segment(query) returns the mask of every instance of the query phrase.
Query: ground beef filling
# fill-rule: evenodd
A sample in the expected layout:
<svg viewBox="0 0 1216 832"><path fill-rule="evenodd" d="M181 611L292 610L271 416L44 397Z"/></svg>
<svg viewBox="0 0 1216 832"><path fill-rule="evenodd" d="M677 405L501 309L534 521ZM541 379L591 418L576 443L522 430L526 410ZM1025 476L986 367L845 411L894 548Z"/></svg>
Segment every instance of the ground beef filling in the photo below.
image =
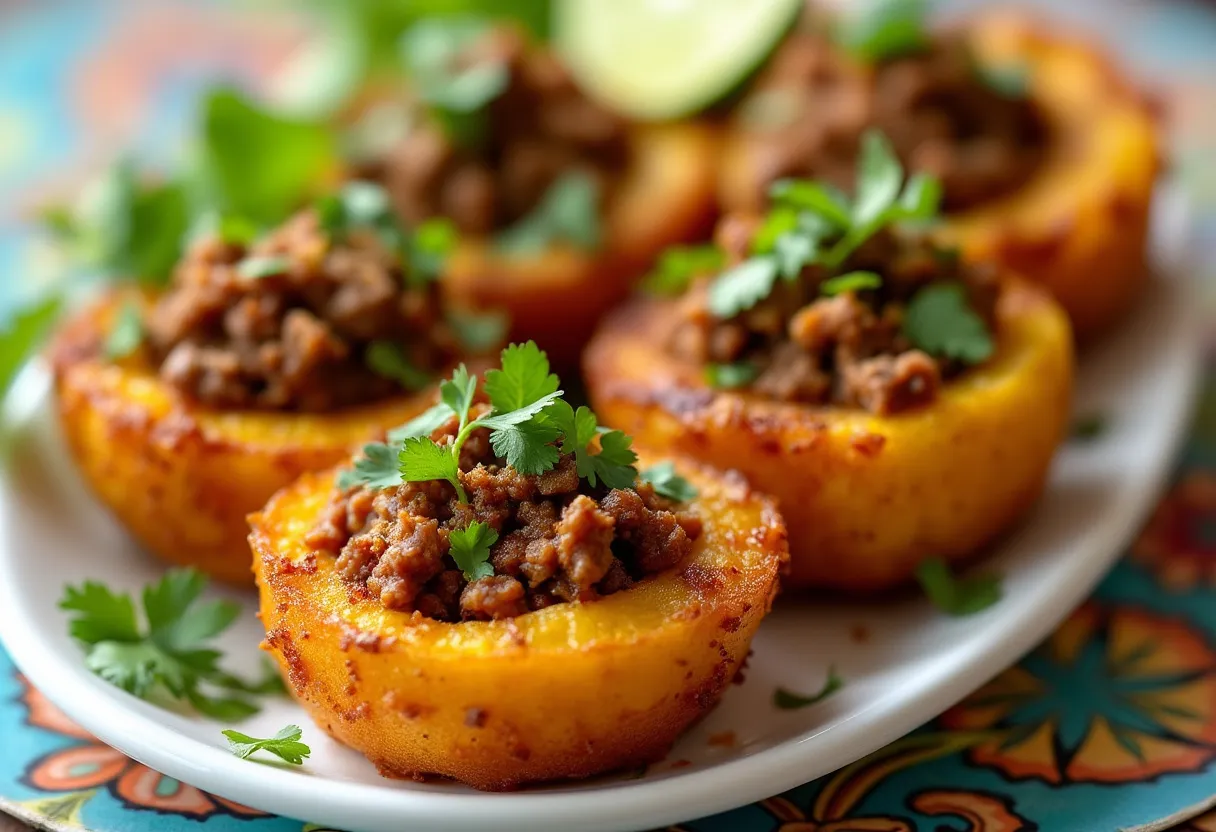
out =
<svg viewBox="0 0 1216 832"><path fill-rule="evenodd" d="M749 387L755 392L777 400L858 407L877 414L890 414L929 404L935 398L943 381L961 372L962 364L931 356L915 348L901 332L905 306L917 290L929 284L950 282L963 285L969 305L993 330L999 286L995 271L985 266L966 264L920 235L902 236L890 230L879 233L853 254L840 271L866 270L882 276L882 288L824 297L818 287L829 275L819 266L806 267L796 282L780 281L767 300L727 321L716 318L708 309L708 279L695 284L682 300L670 348L681 358L704 364L750 363L759 373ZM719 227L718 242L736 262L744 258L756 223L732 217Z"/></svg>
<svg viewBox="0 0 1216 832"><path fill-rule="evenodd" d="M902 162L910 169L930 173L942 180L946 210L961 210L1007 194L1024 184L1043 160L1049 134L1042 115L1030 99L999 91L983 77L965 40L957 34L937 35L925 51L865 68L848 61L819 34L798 31L783 44L741 107L740 118L759 159L754 198L761 199L768 183L785 176L815 177L848 189L852 185L860 137L867 128L877 127L889 138Z"/></svg>
<svg viewBox="0 0 1216 832"><path fill-rule="evenodd" d="M384 158L369 166L366 174L384 183L402 217L411 224L436 216L448 217L466 234L487 234L513 224L533 210L553 183L564 173L579 169L596 179L602 201L628 160L626 125L622 119L584 96L554 53L529 47L526 37L517 29L504 25L491 29L459 58L467 66L483 61L501 62L510 77L505 91L488 105L483 142L476 148L458 147L438 123L423 118Z"/></svg>
<svg viewBox="0 0 1216 832"><path fill-rule="evenodd" d="M412 367L425 374L440 373L456 354L456 342L441 314L435 286L408 288L398 258L371 232L354 231L337 243L319 228L315 214L307 210L250 247L228 244L212 237L193 246L176 270L171 287L150 312L145 323L148 344L159 363L160 378L197 400L218 408L327 411L400 393L402 383L373 371L367 360L368 345L382 341L392 344ZM284 258L287 267L259 277L243 276L241 262L249 257Z"/></svg>
<svg viewBox="0 0 1216 832"><path fill-rule="evenodd" d="M564 455L554 469L539 476L525 476L493 457L485 430L472 434L462 450L462 481L470 503L460 504L450 483L436 481L406 484L382 490L354 489L334 494L320 522L309 532L305 542L313 549L336 557L336 570L356 594L377 598L387 609L409 611L441 621L504 619L565 602L588 602L628 588L643 577L670 568L685 559L702 528L697 516L660 497L644 482L634 490L592 488L577 475L573 456ZM490 551L494 576L468 581L449 555L449 534L476 520L492 526L500 536ZM432 436L437 440L455 433L454 422Z"/></svg>

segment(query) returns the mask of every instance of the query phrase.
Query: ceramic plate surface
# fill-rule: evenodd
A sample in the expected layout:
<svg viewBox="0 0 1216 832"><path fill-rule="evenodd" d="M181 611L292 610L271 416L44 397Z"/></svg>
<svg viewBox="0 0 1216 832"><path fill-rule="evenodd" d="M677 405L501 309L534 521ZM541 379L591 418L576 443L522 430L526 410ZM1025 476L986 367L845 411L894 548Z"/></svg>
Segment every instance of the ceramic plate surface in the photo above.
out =
<svg viewBox="0 0 1216 832"><path fill-rule="evenodd" d="M303 726L314 755L303 770L238 761L226 751L218 723L153 707L90 675L56 605L65 583L92 578L134 591L161 572L89 497L70 466L53 422L44 370L28 369L9 402L18 432L0 495L0 633L11 656L33 683L81 725L115 748L173 777L259 809L342 828L394 832L404 828L509 832L642 829L705 815L769 796L847 764L922 724L1019 659L1087 595L1144 518L1160 488L1187 422L1198 376L1199 346L1190 317L1184 261L1184 211L1168 200L1158 215L1158 261L1161 273L1135 316L1115 336L1082 356L1076 413L1103 413L1109 427L1097 440L1063 447L1044 496L1030 517L978 566L1004 574L1004 600L974 617L951 620L914 595L870 607L783 598L759 631L743 685L732 685L721 705L642 778L622 776L509 794L482 794L453 784L396 782L382 779L362 757L330 740L288 700L269 701L263 713L241 725L248 733L266 736L292 721ZM253 593L213 591L242 602L249 612L220 640L231 668L254 672L260 637ZM770 703L775 686L810 692L819 688L830 665L847 681L842 690L818 705L794 711L776 710Z"/></svg>

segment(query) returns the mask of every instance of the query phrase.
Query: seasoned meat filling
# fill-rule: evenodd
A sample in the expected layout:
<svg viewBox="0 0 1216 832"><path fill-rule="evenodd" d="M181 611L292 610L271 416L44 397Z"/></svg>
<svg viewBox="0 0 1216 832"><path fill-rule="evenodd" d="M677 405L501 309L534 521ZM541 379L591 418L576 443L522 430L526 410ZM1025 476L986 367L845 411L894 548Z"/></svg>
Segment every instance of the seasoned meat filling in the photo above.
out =
<svg viewBox="0 0 1216 832"><path fill-rule="evenodd" d="M435 285L409 286L402 272L399 253L389 251L377 234L355 229L336 243L319 226L316 214L306 210L251 247L229 244L212 237L194 245L176 270L171 287L150 312L145 323L149 347L160 363L161 378L202 403L222 408L325 411L389 396L402 390L401 382L372 370L367 351L373 343L398 353L403 361L425 376L442 370L456 355L456 343L441 314Z"/></svg>
<svg viewBox="0 0 1216 832"><path fill-rule="evenodd" d="M307 545L336 558L337 571L355 592L377 598L387 609L408 610L442 621L507 618L563 602L586 602L626 589L643 577L669 568L686 558L702 528L697 517L657 495L649 484L639 483L635 489L593 488L578 476L573 455L563 455L554 469L538 476L524 476L493 455L486 429L477 429L461 449L461 479L469 503L460 503L452 486L444 481L413 482L381 490L358 488L335 492L320 522L307 534ZM499 535L489 551L494 574L469 581L450 555L449 534L476 522L485 523ZM450 444L458 426L455 418L430 436L438 443Z"/></svg>
<svg viewBox="0 0 1216 832"><path fill-rule="evenodd" d="M506 68L506 89L488 104L479 144L461 146L437 119L421 119L397 146L370 167L369 174L383 182L403 219L413 224L437 215L451 219L463 233L486 234L520 220L537 206L551 185L563 174L577 169L595 177L603 200L615 176L628 161L625 122L583 95L553 52L530 47L523 32L505 25L492 28L465 48L456 61L465 66L492 61Z"/></svg>
<svg viewBox="0 0 1216 832"><path fill-rule="evenodd" d="M708 307L709 280L694 284L680 303L680 317L670 345L677 355L700 364L748 364L757 374L749 386L755 392L778 400L857 407L885 415L929 404L944 380L960 372L964 365L916 350L902 329L907 304L917 291L932 284L957 284L964 288L966 303L991 329L995 324L995 309L999 288L995 272L986 266L962 263L953 252L940 250L928 237L884 229L856 250L839 271L870 271L882 277L882 286L823 297L821 290L828 273L816 265L807 266L794 282L781 281L773 293L759 304L726 321L715 317ZM755 227L754 222L732 217L719 226L718 242L736 262L745 258Z"/></svg>
<svg viewBox="0 0 1216 832"><path fill-rule="evenodd" d="M846 188L853 180L860 136L867 127L877 127L891 140L901 161L909 168L935 175L944 185L944 208L957 211L1009 193L1025 183L1042 160L1048 136L1043 118L1031 100L997 90L983 76L964 38L952 33L937 35L924 51L863 68L851 62L819 34L798 31L783 44L743 104L740 118L752 142L758 143L756 195L759 199L768 183L785 176L813 176Z"/></svg>

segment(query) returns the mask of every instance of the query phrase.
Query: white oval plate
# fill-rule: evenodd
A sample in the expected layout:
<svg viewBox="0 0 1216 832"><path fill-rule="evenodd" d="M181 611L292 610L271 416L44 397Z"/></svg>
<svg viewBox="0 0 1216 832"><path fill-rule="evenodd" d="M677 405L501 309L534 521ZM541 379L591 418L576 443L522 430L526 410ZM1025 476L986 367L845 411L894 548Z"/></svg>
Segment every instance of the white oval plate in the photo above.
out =
<svg viewBox="0 0 1216 832"><path fill-rule="evenodd" d="M0 494L0 633L15 663L50 699L100 739L159 771L224 797L267 811L349 829L394 832L403 828L477 832L552 832L641 829L718 812L783 791L849 763L908 732L950 706L1029 650L1089 593L1150 509L1186 426L1198 377L1199 353L1184 281L1158 279L1135 318L1110 340L1084 355L1076 412L1104 414L1110 427L1098 440L1063 448L1044 497L1033 513L980 567L1004 573L1004 600L974 617L950 620L916 597L877 606L851 606L784 599L757 635L744 684L731 687L720 707L685 736L667 758L638 780L622 776L507 794L483 794L452 784L395 782L380 778L368 762L315 729L294 702L275 700L241 729L265 737L292 721L303 726L314 755L301 770L239 761L225 750L220 724L156 708L91 676L56 604L65 583L94 578L131 591L156 578L162 568L137 549L84 491L62 450L47 398L45 372L27 372L10 403L21 428ZM249 611L220 641L234 669L254 670L260 632L252 593L227 592ZM793 711L776 710L770 703L775 686L814 692L833 664L847 684L819 705ZM1183 218L1169 209L1157 226L1177 234L1164 251L1182 252ZM1184 271L1178 258L1163 270L1176 275Z"/></svg>

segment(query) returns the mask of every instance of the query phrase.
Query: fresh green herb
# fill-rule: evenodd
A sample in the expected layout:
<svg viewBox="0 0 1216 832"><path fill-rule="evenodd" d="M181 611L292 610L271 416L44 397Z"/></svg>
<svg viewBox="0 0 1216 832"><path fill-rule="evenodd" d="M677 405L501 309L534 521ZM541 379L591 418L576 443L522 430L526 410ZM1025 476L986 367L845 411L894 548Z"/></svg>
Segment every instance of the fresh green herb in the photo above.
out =
<svg viewBox="0 0 1216 832"><path fill-rule="evenodd" d="M638 455L631 449L632 439L621 431L601 429L595 414L588 407L580 406L577 411L564 401L557 401L547 410L546 416L556 423L562 437L561 451L575 454L577 473L593 486L602 481L606 487L624 489L634 485L638 474L634 465ZM596 436L599 440L599 452L591 452Z"/></svg>
<svg viewBox="0 0 1216 832"><path fill-rule="evenodd" d="M414 366L405 355L400 345L390 341L375 341L368 345L365 354L365 359L369 368L379 375L397 382L404 388L411 391L421 390L431 383L431 376Z"/></svg>
<svg viewBox="0 0 1216 832"><path fill-rule="evenodd" d="M960 284L946 283L926 286L916 293L907 306L902 327L903 333L913 345L932 355L955 359L968 364L978 364L988 359L994 353L994 343L985 321L967 305L965 289Z"/></svg>
<svg viewBox="0 0 1216 832"><path fill-rule="evenodd" d="M467 527L451 531L449 537L451 556L468 581L472 581L493 576L495 570L489 561L491 548L498 540L498 533L484 522L473 521Z"/></svg>
<svg viewBox="0 0 1216 832"><path fill-rule="evenodd" d="M884 61L923 51L930 41L927 29L928 0L867 0L853 4L840 18L834 32L834 38L839 45L859 60L869 63Z"/></svg>
<svg viewBox="0 0 1216 832"><path fill-rule="evenodd" d="M956 578L942 558L935 558L921 563L916 572L916 577L932 603L941 610L952 616L967 616L980 611L998 602L1002 595L999 576L988 575L966 578Z"/></svg>
<svg viewBox="0 0 1216 832"><path fill-rule="evenodd" d="M1031 82L1031 74L1029 68L1026 64L987 65L976 63L976 69L977 73L983 83L1001 96L1009 99L1018 100L1027 98L1030 92Z"/></svg>
<svg viewBox="0 0 1216 832"><path fill-rule="evenodd" d="M67 248L74 260L109 277L158 286L166 282L180 255L189 227L186 188L179 182L142 183L132 162L125 158L113 166L99 179L87 187L76 204L70 208L58 207L48 209L43 215L44 224Z"/></svg>
<svg viewBox="0 0 1216 832"><path fill-rule="evenodd" d="M391 444L377 443L366 443L362 449L362 456L356 459L352 469L346 469L340 472L335 483L337 488L344 490L357 486L364 486L374 489L382 489L399 485L403 482L398 458L402 439Z"/></svg>
<svg viewBox="0 0 1216 832"><path fill-rule="evenodd" d="M495 348L501 347L510 328L510 317L503 311L490 311L478 313L448 308L446 315L447 322L452 328L465 352L473 354L482 353Z"/></svg>
<svg viewBox="0 0 1216 832"><path fill-rule="evenodd" d="M455 247L456 235L454 226L447 220L435 219L422 223L410 233L401 225L387 192L378 183L353 181L344 185L337 193L327 194L317 201L315 207L320 225L332 239L340 242L357 229L373 232L388 250L400 255L408 286L420 286L438 279L448 256Z"/></svg>
<svg viewBox="0 0 1216 832"><path fill-rule="evenodd" d="M752 364L748 362L739 362L731 364L708 364L705 369L706 382L712 387L719 389L734 389L744 387L756 379L759 374L758 369Z"/></svg>
<svg viewBox="0 0 1216 832"><path fill-rule="evenodd" d="M258 279L270 276L284 274L290 271L292 264L290 259L283 255L256 255L243 258L236 266L237 273L242 277L248 279Z"/></svg>
<svg viewBox="0 0 1216 832"><path fill-rule="evenodd" d="M551 15L551 0L512 0L511 4L498 0L318 0L317 5L330 14L325 30L339 32L353 41L354 48L347 51L358 66L354 71L345 70L356 82L371 74L392 78L399 75L401 57L400 40L402 33L421 20L454 16L505 19L522 26L539 39L548 37Z"/></svg>
<svg viewBox="0 0 1216 832"><path fill-rule="evenodd" d="M709 289L709 309L723 320L751 308L771 294L779 278L794 282L808 265L818 265L830 273L839 270L855 250L883 228L896 223L927 222L936 215L941 197L940 183L926 175L914 175L905 182L903 169L886 139L876 131L868 131L862 139L855 198L851 203L845 195L825 184L802 180L779 180L769 189L773 205L753 239L749 258L719 275ZM826 286L836 286L829 275ZM850 275L846 285L853 282L856 276Z"/></svg>
<svg viewBox="0 0 1216 832"><path fill-rule="evenodd" d="M114 360L129 356L138 349L144 339L144 329L141 309L139 304L130 300L120 308L115 317L104 345L104 354L107 359Z"/></svg>
<svg viewBox="0 0 1216 832"><path fill-rule="evenodd" d="M573 171L563 175L552 184L538 205L525 217L499 234L496 245L501 251L513 256L525 256L538 253L559 242L565 242L583 250L594 250L599 246L602 234L598 212L599 188L595 179L583 171Z"/></svg>
<svg viewBox="0 0 1216 832"><path fill-rule="evenodd" d="M643 279L641 284L644 290L651 294L661 296L673 296L682 293L695 277L712 274L721 269L725 262L725 256L721 249L713 245L700 245L698 246L678 246L667 249L660 256L654 270Z"/></svg>
<svg viewBox="0 0 1216 832"><path fill-rule="evenodd" d="M817 692L809 696L792 692L780 687L774 691L773 702L775 707L785 710L792 710L807 707L821 702L843 687L844 681L837 673L834 667L829 667L827 678L822 688Z"/></svg>
<svg viewBox="0 0 1216 832"><path fill-rule="evenodd" d="M1109 427L1108 418L1102 413L1091 413L1080 417L1073 423L1071 435L1074 439L1082 441L1091 441L1105 434Z"/></svg>
<svg viewBox="0 0 1216 832"><path fill-rule="evenodd" d="M489 429L493 452L522 474L537 475L554 468L561 453L574 453L577 471L592 484L621 489L633 485L636 480L635 456L628 435L600 427L593 412L583 406L576 411L561 398L558 378L550 372L548 357L532 341L509 346L501 352L501 368L486 372L484 391L490 402L491 412L471 421L470 412L477 395L478 381L462 364L440 387L440 402L410 422L390 432L388 444L368 444L352 471L344 472L337 483L344 488L360 485L376 488L407 482L442 480L451 483L462 503L468 499L461 482L459 463L461 450L470 433L479 428ZM457 424L455 437L450 443L438 444L429 437L434 431L455 418ZM397 453L397 470L391 465L392 454Z"/></svg>
<svg viewBox="0 0 1216 832"><path fill-rule="evenodd" d="M217 88L208 95L203 104L200 142L202 182L205 200L222 217L239 217L260 227L274 226L303 205L317 189L327 172L335 169L338 163L338 138L336 129L325 122L291 119L266 110L232 88Z"/></svg>
<svg viewBox="0 0 1216 832"><path fill-rule="evenodd" d="M287 725L271 738L263 739L255 738L231 729L221 732L227 739L230 751L240 759L247 759L258 751L265 751L292 765L303 765L304 759L310 756L312 749L301 741L302 731L297 725Z"/></svg>
<svg viewBox="0 0 1216 832"><path fill-rule="evenodd" d="M665 461L643 471L639 475L642 480L650 483L659 495L678 502L688 502L697 496L697 489L687 480L678 474L672 461Z"/></svg>
<svg viewBox="0 0 1216 832"><path fill-rule="evenodd" d="M208 580L194 569L169 570L159 582L145 587L142 597L146 626L141 626L130 594L114 592L102 584L89 581L79 587L67 586L59 607L75 614L68 625L71 636L87 647L86 666L103 679L140 698L149 699L163 693L174 699L188 701L201 713L219 719L242 719L259 711L257 706L242 696L214 695L207 688L240 693L259 688L260 683L245 683L217 667L222 654L209 646L212 639L228 628L240 614L240 606L229 601L198 602Z"/></svg>
<svg viewBox="0 0 1216 832"><path fill-rule="evenodd" d="M465 147L475 147L482 142L487 131L487 106L506 90L509 80L509 69L502 61L484 60L472 62L463 59L470 46L485 36L489 29L488 21L474 17L426 18L412 26L401 38L402 57L416 94L430 108L432 115L456 143Z"/></svg>
<svg viewBox="0 0 1216 832"><path fill-rule="evenodd" d="M833 296L847 292L853 292L881 287L883 279L877 274L870 271L853 271L824 280L819 289L822 295Z"/></svg>
<svg viewBox="0 0 1216 832"><path fill-rule="evenodd" d="M32 305L19 309L0 333L0 399L6 394L22 367L41 343L44 336L58 315L61 303L57 297L51 297Z"/></svg>

